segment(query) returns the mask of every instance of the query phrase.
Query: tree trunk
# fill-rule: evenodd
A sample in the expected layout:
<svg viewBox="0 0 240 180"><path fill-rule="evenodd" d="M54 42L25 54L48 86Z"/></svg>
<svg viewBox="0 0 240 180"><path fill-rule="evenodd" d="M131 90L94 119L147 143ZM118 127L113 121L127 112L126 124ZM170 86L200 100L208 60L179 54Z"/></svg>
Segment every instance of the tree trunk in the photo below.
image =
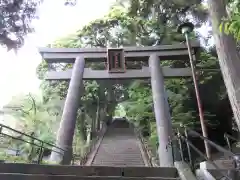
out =
<svg viewBox="0 0 240 180"><path fill-rule="evenodd" d="M90 134L91 140L93 137L94 135L95 137L96 127L96 107L92 107L92 108L87 111L89 112L87 112L90 119L91 119L90 126L91 127L90 130L91 128L90 132L91 130Z"/></svg>
<svg viewBox="0 0 240 180"><path fill-rule="evenodd" d="M98 98L97 108L96 117L96 130L99 131L100 129L100 102Z"/></svg>
<svg viewBox="0 0 240 180"><path fill-rule="evenodd" d="M223 18L227 17L226 6L226 0L210 0L208 1L210 16L212 21L214 40L215 40L216 48L221 69L223 77L227 90L229 98L237 125L238 125L238 129L240 130L240 91L239 93L240 87L240 56L238 52L236 47L236 43L233 37L234 36L224 34L224 32L219 32L219 27Z"/></svg>
<svg viewBox="0 0 240 180"><path fill-rule="evenodd" d="M80 123L79 132L81 135L81 139L82 137L83 141L86 141L87 139L87 134L86 130L87 132L86 128L85 117L85 112L82 110L80 113L79 117L80 119L79 118Z"/></svg>
<svg viewBox="0 0 240 180"><path fill-rule="evenodd" d="M115 104L114 100L115 101L114 95L114 91L113 91L111 86L109 86L107 90L108 90L107 97L107 108L106 112L107 110L108 120L110 121L112 120L114 111L115 109L114 102Z"/></svg>

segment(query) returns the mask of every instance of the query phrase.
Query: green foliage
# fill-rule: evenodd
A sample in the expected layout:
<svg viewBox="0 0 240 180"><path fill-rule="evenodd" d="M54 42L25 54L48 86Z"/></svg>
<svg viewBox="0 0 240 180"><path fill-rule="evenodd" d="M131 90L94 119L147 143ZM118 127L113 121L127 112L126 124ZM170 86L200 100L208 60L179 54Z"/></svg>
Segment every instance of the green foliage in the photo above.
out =
<svg viewBox="0 0 240 180"><path fill-rule="evenodd" d="M32 19L36 18L36 9L41 1L42 0L29 1L25 0L17 1L1 0L0 3L0 13L1 11L0 18L0 45L2 45L6 46L9 50L12 49L16 49L22 46L24 42L24 36L28 33L32 32L33 30L31 26L30 25Z"/></svg>
<svg viewBox="0 0 240 180"><path fill-rule="evenodd" d="M8 48L8 50L15 49L15 50L21 47L24 43L24 39L25 35L34 31L34 30L31 24L32 20L38 18L36 11L39 6L43 1L44 0L30 0L32 1L26 0L1 0L0 3L0 13L1 11L0 18L0 45L2 45ZM76 0L65 0L65 5L74 5L76 4Z"/></svg>
<svg viewBox="0 0 240 180"><path fill-rule="evenodd" d="M219 28L221 32L223 32L227 34L232 34L238 42L240 39L240 1L238 0L234 0L229 3L229 8L230 16L228 18L224 19Z"/></svg>
<svg viewBox="0 0 240 180"><path fill-rule="evenodd" d="M26 157L21 156L17 156L9 155L5 153L2 153L1 151L0 156L0 160L4 161L8 163L31 163L33 162L29 162ZM42 160L41 164L56 164L56 163L44 160Z"/></svg>
<svg viewBox="0 0 240 180"><path fill-rule="evenodd" d="M62 110L60 104L59 106L59 101L56 97L52 99L46 103L43 102L40 97L29 94L27 95L21 94L13 98L5 108L8 109L8 114L12 115L15 119L17 126L18 130L24 133L32 136L45 142L54 144L61 114ZM9 138L9 141L7 141L2 145L6 146L7 144L7 149L13 149L21 151L21 153L28 154L28 161L30 161L35 158L36 158L37 154L38 147L34 145L38 145L42 144L38 141L23 135L14 132L10 130L7 130L7 133L11 133L13 137L20 138L22 140L13 139ZM29 141L31 143L25 143Z"/></svg>
<svg viewBox="0 0 240 180"><path fill-rule="evenodd" d="M52 143L55 138L55 134L53 132L57 130L58 126L56 124L59 120L61 114L61 110L62 110L59 104L59 99L55 98L56 99L53 99L47 103L42 102L42 100L37 96L31 95L33 94L29 94L27 95L20 95L20 97L12 99L7 106L12 107L17 107L12 109L11 113L16 119L24 131L24 133L30 134L34 133L34 136L44 141L46 141Z"/></svg>
<svg viewBox="0 0 240 180"><path fill-rule="evenodd" d="M5 153L1 152L0 155L0 160L6 161L10 163L26 163L27 161L27 159L21 156L15 156L9 155Z"/></svg>
<svg viewBox="0 0 240 180"><path fill-rule="evenodd" d="M225 22L222 22L220 26L220 30L225 32L227 34L233 34L236 39L236 40L240 40L240 14L232 16L230 20Z"/></svg>

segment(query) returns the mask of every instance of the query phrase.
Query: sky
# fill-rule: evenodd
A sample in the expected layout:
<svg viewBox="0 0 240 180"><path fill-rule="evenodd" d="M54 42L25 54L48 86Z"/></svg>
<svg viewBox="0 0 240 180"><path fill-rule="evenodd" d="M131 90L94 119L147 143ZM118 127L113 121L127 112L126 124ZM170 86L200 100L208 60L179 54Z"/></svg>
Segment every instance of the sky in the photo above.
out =
<svg viewBox="0 0 240 180"><path fill-rule="evenodd" d="M15 52L7 52L6 49L0 48L0 108L11 100L12 97L18 94L31 92L36 93L40 93L39 87L40 83L36 76L36 68L42 59L38 51L38 47L43 47L57 39L72 33L79 29L90 21L103 16L107 13L111 5L116 0L78 0L78 4L74 7L64 6L64 0L44 0L44 3L39 7L38 11L39 19L33 21L33 26L35 29L35 33L29 34L25 39L25 44L15 55Z"/></svg>
<svg viewBox="0 0 240 180"><path fill-rule="evenodd" d="M0 48L0 107L1 107L10 101L12 97L18 94L32 92L38 94L40 82L36 76L36 68L42 59L38 51L38 47L43 47L47 44L50 43L59 38L75 32L90 21L105 15L108 11L111 5L114 0L78 0L78 4L74 7L64 6L64 0L44 0L44 2L38 9L39 20L33 20L33 27L35 28L35 32L28 35L25 39L25 44L16 54L12 51L8 52L4 48Z"/></svg>

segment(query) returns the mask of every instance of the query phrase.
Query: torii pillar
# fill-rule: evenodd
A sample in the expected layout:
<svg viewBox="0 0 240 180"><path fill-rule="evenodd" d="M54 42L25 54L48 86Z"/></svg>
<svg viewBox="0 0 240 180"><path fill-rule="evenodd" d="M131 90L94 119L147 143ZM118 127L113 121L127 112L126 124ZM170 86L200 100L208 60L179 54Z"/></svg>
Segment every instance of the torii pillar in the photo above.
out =
<svg viewBox="0 0 240 180"><path fill-rule="evenodd" d="M171 118L169 109L169 105L167 100L167 96L164 85L164 81L162 69L160 65L160 61L157 55L155 54L154 54L150 56L149 60L149 64L151 75L151 80L152 92L154 107L155 116L157 128L158 141L159 141L158 153L160 165L160 167L173 167L173 153L172 148L170 142L172 135L172 129Z"/></svg>
<svg viewBox="0 0 240 180"><path fill-rule="evenodd" d="M50 161L51 161L63 164L70 164L72 157L72 146L75 128L77 116L77 113L81 96L81 92L83 88L83 82L82 82L84 70L85 62L84 57L77 57L74 64L71 78L65 103L61 120L57 135L56 144L56 146L61 148L62 150L56 149L58 148L53 148L53 150L51 154Z"/></svg>

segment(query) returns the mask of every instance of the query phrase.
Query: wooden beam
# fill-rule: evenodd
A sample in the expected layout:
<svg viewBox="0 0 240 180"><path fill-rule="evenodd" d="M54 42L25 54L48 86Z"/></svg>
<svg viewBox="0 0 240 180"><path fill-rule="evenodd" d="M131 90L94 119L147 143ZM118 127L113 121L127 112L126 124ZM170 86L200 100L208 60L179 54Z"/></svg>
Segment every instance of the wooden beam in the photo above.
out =
<svg viewBox="0 0 240 180"><path fill-rule="evenodd" d="M61 62L70 63L74 63L76 57L79 56L84 56L84 57L86 61L95 62L105 61L107 57L107 49L105 48L39 48L39 51L43 58L45 60L49 63ZM162 60L185 60L188 55L187 46L183 43L179 44L169 45L156 46L136 47L124 47L124 54L127 61L148 61L149 56L154 53L156 53L161 59ZM200 47L199 43L195 41L196 42L191 42L192 48L196 49Z"/></svg>
<svg viewBox="0 0 240 180"><path fill-rule="evenodd" d="M150 72L149 67L143 67L142 69L136 70L128 70L124 73L110 73L109 74L107 70L93 70L89 68L85 68L84 72L83 79L88 80L94 80L113 79L146 79L150 78ZM189 68L175 68L163 67L163 73L166 78L182 77L186 77L191 76L191 69ZM71 77L72 71L70 68L69 70L60 72L52 71L48 72L45 79L48 80L69 80Z"/></svg>
<svg viewBox="0 0 240 180"><path fill-rule="evenodd" d="M135 47L137 46L126 47L122 48L127 52L131 52L148 51L153 51L170 50L187 49L187 46L183 43L175 43L177 44L169 45L150 46L143 46ZM105 53L107 52L107 48L39 48L40 52L46 52L50 53L57 52L62 53L60 52L73 53ZM191 47L195 48L199 48L200 46L199 42L195 41L191 41Z"/></svg>
<svg viewBox="0 0 240 180"><path fill-rule="evenodd" d="M65 63L74 63L77 56L84 56L85 60L88 62L102 62L106 61L107 57L107 53L83 53L85 54L79 53L43 53L42 56L44 60L48 63L60 63L58 62ZM150 55L154 53L158 55L157 56L163 60L185 60L188 55L188 51L186 50L174 50L172 51L162 51L154 52L150 51L136 52L125 52L124 55L126 59L126 61L148 61Z"/></svg>

